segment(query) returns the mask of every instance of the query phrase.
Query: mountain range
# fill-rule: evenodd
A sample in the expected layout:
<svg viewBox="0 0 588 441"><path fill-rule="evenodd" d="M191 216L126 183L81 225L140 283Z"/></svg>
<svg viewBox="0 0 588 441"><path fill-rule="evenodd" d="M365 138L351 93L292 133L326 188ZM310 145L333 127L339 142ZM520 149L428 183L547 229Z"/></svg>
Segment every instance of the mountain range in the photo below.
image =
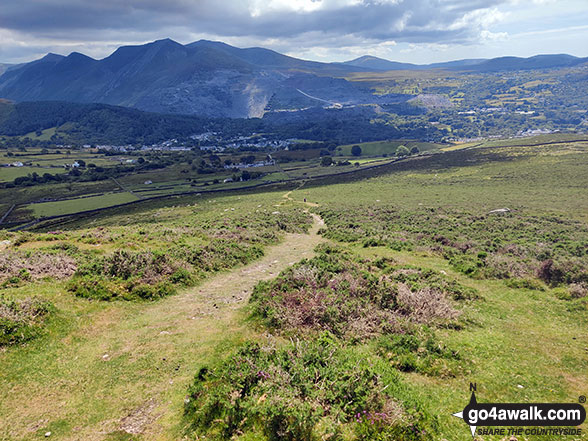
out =
<svg viewBox="0 0 588 441"><path fill-rule="evenodd" d="M16 101L66 101L82 103L101 103L130 107L153 112L199 115L213 117L260 117L269 110L289 110L320 106L334 106L364 104L387 104L398 102L398 96L376 96L349 81L344 78L354 72L441 69L469 72L486 72L575 66L588 62L588 58L579 58L568 55L540 55L528 58L506 57L490 59L474 59L424 65L394 62L367 55L344 63L324 63L296 59L265 48L237 48L224 43L202 40L184 46L168 38L141 45L120 47L108 57L98 60L76 52L66 56L51 53L38 60L18 65L0 64L0 98Z"/></svg>
<svg viewBox="0 0 588 441"><path fill-rule="evenodd" d="M552 68L571 67L588 62L588 58L580 58L565 54L550 54L546 55L538 55L527 58L513 57L502 57L490 59L466 59L447 62L420 65L408 63L400 63L372 56L363 56L353 60L342 63L344 65L379 71L402 70L417 70L440 69L470 72L495 72L519 70L546 69Z"/></svg>

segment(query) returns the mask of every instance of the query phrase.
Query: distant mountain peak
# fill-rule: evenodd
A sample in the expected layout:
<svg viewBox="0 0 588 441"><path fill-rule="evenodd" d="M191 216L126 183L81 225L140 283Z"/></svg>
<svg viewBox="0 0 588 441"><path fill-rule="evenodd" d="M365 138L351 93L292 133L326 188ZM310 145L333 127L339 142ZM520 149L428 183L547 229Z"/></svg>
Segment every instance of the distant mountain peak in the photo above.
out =
<svg viewBox="0 0 588 441"><path fill-rule="evenodd" d="M54 62L62 60L64 58L66 58L62 55L61 55L53 53L50 52L39 60L36 61L49 61Z"/></svg>
<svg viewBox="0 0 588 441"><path fill-rule="evenodd" d="M344 63L324 63L299 59L262 47L240 48L218 41L200 40L184 46L168 37L144 44L122 46L103 59L95 59L74 51L66 57L51 53L36 61L12 66L0 65L0 97L17 101L66 101L80 103L99 103L119 105L155 112L193 114L220 117L241 117L260 116L269 111L323 106L335 103L352 105L370 103L374 98L367 92L346 79L351 72L440 69L477 72L490 72L572 66L588 61L564 54L540 55L528 58L504 57L490 60L474 59L421 65L391 61L369 54Z"/></svg>

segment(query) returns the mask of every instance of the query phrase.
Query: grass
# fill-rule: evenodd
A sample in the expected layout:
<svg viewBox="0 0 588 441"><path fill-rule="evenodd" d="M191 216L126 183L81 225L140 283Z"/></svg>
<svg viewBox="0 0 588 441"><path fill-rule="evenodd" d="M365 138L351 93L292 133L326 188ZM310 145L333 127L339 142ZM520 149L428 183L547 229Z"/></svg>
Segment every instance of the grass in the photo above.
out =
<svg viewBox="0 0 588 441"><path fill-rule="evenodd" d="M585 389L588 384L588 357L582 340L588 321L584 310L571 311L569 302L559 299L553 290L542 292L508 288L503 281L473 280L457 273L442 259L425 255L418 255L381 249L364 250L370 256L389 256L408 264L423 266L443 271L460 282L478 290L484 300L467 309L470 325L459 331L445 330L439 331L439 338L444 344L466 355L473 363L463 367L462 373L454 378L438 378L413 373L405 375L407 380L418 388L421 398L429 402L429 411L440 417L440 433L445 439L467 440L469 436L467 426L451 417L451 413L462 410L469 398L468 383L473 382L478 384L478 400L485 402L577 402L578 396L585 394ZM537 439L559 439L556 437L537 437ZM451 395L447 390L455 390Z"/></svg>
<svg viewBox="0 0 588 441"><path fill-rule="evenodd" d="M0 167L0 182L12 182L15 178L28 175L34 173L41 175L45 173L49 173L53 174L60 173L64 173L63 169L50 168L40 167L23 166L19 167Z"/></svg>
<svg viewBox="0 0 588 441"><path fill-rule="evenodd" d="M44 217L62 215L88 210L96 209L134 201L138 199L134 194L126 192L112 193L98 196L94 196L51 202L38 203L29 205L37 217Z"/></svg>
<svg viewBox="0 0 588 441"><path fill-rule="evenodd" d="M245 326L242 315L236 307L249 288L260 279L269 277L301 256L309 255L320 238L315 235L284 233L307 215L283 198L281 193L199 200L195 205L157 208L145 211L122 210L109 216L99 216L60 234L10 234L11 241L21 236L27 240L20 245L25 253L43 252L54 245L79 244L83 256L108 256L115 250L168 249L175 244L196 250L217 236L231 237L265 246L286 239L274 248L267 248L267 255L250 265L219 275L192 288L180 289L180 294L155 302L100 302L77 297L67 291L67 281L40 280L5 289L6 293L19 299L34 294L51 301L56 310L47 321L44 335L20 347L12 347L0 352L2 371L10 374L1 377L0 439L30 439L49 431L61 439L104 439L104 431L112 437L125 437L120 428L135 421L134 412L154 399L153 413L145 423L154 435L173 440L181 437L183 397L197 367L203 360L214 360L227 350L258 334ZM271 214L279 210L283 215Z"/></svg>
<svg viewBox="0 0 588 441"><path fill-rule="evenodd" d="M434 440L471 440L468 426L450 415L463 409L469 398L469 382L477 383L480 402L576 402L588 387L587 318L585 298L571 299L567 283L549 285L528 274L533 284L476 271L465 274L452 257L465 255L481 261L490 257L495 239L519 247L509 255L514 263L527 262L527 252L537 246L560 257L576 251L584 262L588 221L587 145L567 139L565 143L491 147L451 151L386 166L387 174L358 181L345 181L340 176L282 191L224 196L193 196L146 202L48 226L53 232L2 233L0 240L11 241L1 253L68 253L90 259L112 255L117 249L139 254L148 250L200 249L218 236L234 242L256 243L264 248L265 256L249 265L225 268L191 288L179 288L179 293L156 301L104 302L76 297L67 290L67 280L34 279L4 286L1 294L20 300L36 296L54 305L38 336L21 345L4 348L0 353L0 417L0 439L36 439L49 430L61 439L181 439L194 419L184 413L184 400L201 366L220 366L247 341L287 349L290 339L311 340L321 333L313 328L273 328L270 334L261 319L251 319L243 303L259 281L258 295L277 292L286 301L304 292L289 288L290 275L311 263L321 266L312 249L328 239L354 257L348 282L383 284L380 278L394 274L406 283L429 270L452 286L463 286L478 294L476 299L453 304L462 313L456 324L411 324L415 339L390 337L382 346L379 335L340 340L345 354L394 369L396 400L420 405ZM326 224L317 236L318 222L310 234L286 233L283 229L305 217L303 209L322 214ZM315 294L331 293L330 283L343 275L328 266ZM342 313L320 316L330 326L350 311L347 297L333 297ZM248 403L261 409L272 394L260 389ZM347 428L342 431L342 440L375 438ZM507 216L494 217L487 212L506 206L512 211ZM278 382L271 389L289 393L288 382ZM304 174L302 162L285 171ZM287 308L279 304L280 317L290 319ZM265 439L257 425L252 439ZM483 441L499 441L501 437L485 436ZM136 429L144 433L134 436L124 431ZM546 436L533 439L554 441L559 438ZM269 296L266 307L280 299ZM379 312L366 303L364 311ZM424 343L433 334L433 345ZM426 353L438 346L442 351ZM328 172L345 168L329 167Z"/></svg>
<svg viewBox="0 0 588 441"><path fill-rule="evenodd" d="M588 358L583 337L587 326L586 303L563 300L560 294L561 287L541 291L509 287L505 280L479 279L460 274L451 263L417 239L411 248L400 247L394 252L398 240L416 240L411 231L418 235L419 222L423 221L423 228L442 228L435 223L448 221L446 234L458 234L466 232L457 220L467 212L483 220L488 211L505 206L514 211L513 219L528 216L536 219L538 232L558 231L561 221L577 225L567 232L569 238L587 244L582 238L588 222L586 163L587 148L581 142L567 144L490 148L454 152L396 165L396 173L358 182L298 189L290 195L295 200L306 198L321 205L314 210L323 213L337 213L342 216L325 216L328 231L345 227L341 239L351 240L351 247L367 257L389 257L399 262L442 271L460 283L476 289L484 299L467 308L468 324L461 330L446 329L438 332L441 342L467 356L471 363L464 365L461 374L451 379L413 373L405 374L405 379L420 390L419 396L428 403L428 410L440 418L439 439L471 440L467 427L450 415L462 410L468 399L467 384L477 382L479 400L487 402L576 402L588 386ZM391 234L392 246L363 248L362 237L380 237L390 221L378 217L379 211L387 209L401 216L416 216L413 220L407 219ZM487 229L488 233L509 242L525 242L516 236L509 238L507 231ZM560 236L554 235L547 248L557 251ZM537 439L554 440L558 437L537 437ZM501 437L483 437L492 440Z"/></svg>
<svg viewBox="0 0 588 441"><path fill-rule="evenodd" d="M27 137L31 139L47 141L50 140L53 135L56 134L57 128L58 127L54 127L43 130L42 130L40 135L37 135L37 132L31 132L23 136L23 139Z"/></svg>

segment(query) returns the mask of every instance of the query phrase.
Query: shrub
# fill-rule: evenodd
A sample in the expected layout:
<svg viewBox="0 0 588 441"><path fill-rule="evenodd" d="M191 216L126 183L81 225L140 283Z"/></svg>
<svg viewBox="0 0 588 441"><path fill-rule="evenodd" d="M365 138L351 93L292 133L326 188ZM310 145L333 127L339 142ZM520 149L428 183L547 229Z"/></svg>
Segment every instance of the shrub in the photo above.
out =
<svg viewBox="0 0 588 441"><path fill-rule="evenodd" d="M338 439L343 432L355 431L358 439L366 439L366 422L378 417L378 428L384 439L407 440L427 439L435 421L424 412L421 405L409 397L397 374L387 363L375 356L369 359L355 349L346 349L326 334L314 341L291 343L279 349L262 347L255 343L247 343L226 360L211 368L202 367L196 376L185 405L185 412L191 423L191 431L212 440L222 440L241 435L251 436L251 439L306 441L321 439Z"/></svg>
<svg viewBox="0 0 588 441"><path fill-rule="evenodd" d="M79 297L105 301L109 301L118 299L127 300L155 300L166 296L175 294L175 289L171 283L167 282L161 282L151 285L132 280L112 279L106 278L102 276L95 276L81 276L75 277L67 284L67 289Z"/></svg>
<svg viewBox="0 0 588 441"><path fill-rule="evenodd" d="M57 279L62 279L67 278L74 274L77 268L76 261L71 257L61 252L57 252L48 253L36 251L4 252L0 253L0 280L7 280L15 277L22 281L26 281L40 279L46 277L51 277Z"/></svg>
<svg viewBox="0 0 588 441"><path fill-rule="evenodd" d="M563 283L569 284L574 283L588 283L588 273L585 262L577 258L568 258L556 262L552 259L549 259L542 262L537 271L537 277L546 283L554 286Z"/></svg>
<svg viewBox="0 0 588 441"><path fill-rule="evenodd" d="M171 283L167 282L161 282L154 285L140 284L132 287L130 291L130 297L125 295L125 298L129 299L135 298L139 298L143 300L156 300L167 296L172 295L176 292L174 287Z"/></svg>
<svg viewBox="0 0 588 441"><path fill-rule="evenodd" d="M4 297L0 297L0 346L9 345L20 343L31 339L38 335L44 324L46 317L53 308L50 303L35 297L28 297L22 300L12 300Z"/></svg>
<svg viewBox="0 0 588 441"><path fill-rule="evenodd" d="M423 323L449 323L459 315L446 297L452 297L459 300L475 298L476 294L473 289L464 287L453 281L448 281L435 272L400 268L396 271L393 261L378 259L373 261L359 259L351 254L335 247L324 246L317 249L319 255L309 260L304 260L284 271L273 281L259 283L254 289L251 299L253 315L261 319L267 326L283 332L298 333L327 330L335 335L359 340L389 332L397 332L404 322Z"/></svg>
<svg viewBox="0 0 588 441"><path fill-rule="evenodd" d="M425 329L415 329L412 333L381 336L377 341L377 347L380 354L390 362L393 367L405 372L417 372L423 374L447 377L456 375L461 371L458 363L463 362L462 357L456 352L448 349L436 339L432 331Z"/></svg>
<svg viewBox="0 0 588 441"><path fill-rule="evenodd" d="M537 277L551 285L588 282L587 244L588 228L584 223L567 218L526 215L522 211L504 216L487 216L474 211L468 211L452 207L422 207L412 210L384 204L375 206L359 203L352 205L345 205L340 208L321 209L320 213L328 227L320 232L329 239L344 242L363 242L372 238L385 241L392 249L428 248L448 259L457 270L472 277L497 278L501 279L518 278L525 279ZM399 242L410 244L404 248Z"/></svg>
<svg viewBox="0 0 588 441"><path fill-rule="evenodd" d="M363 246L364 248L373 247L385 246L386 244L387 243L383 240L374 238L370 238L363 241Z"/></svg>
<svg viewBox="0 0 588 441"><path fill-rule="evenodd" d="M132 277L139 277L146 282L155 282L161 280L164 276L168 276L176 271L178 265L172 261L163 253L150 251L133 253L122 250L117 250L111 255L103 259L103 273L111 277L126 280Z"/></svg>
<svg viewBox="0 0 588 441"><path fill-rule="evenodd" d="M124 295L128 292L123 281L117 281L109 280L101 276L86 275L75 277L67 284L68 291L73 292L76 296L84 298L109 301L118 298L124 298Z"/></svg>
<svg viewBox="0 0 588 441"><path fill-rule="evenodd" d="M525 289L541 291L544 291L545 289L544 285L539 281L534 279L526 278L514 278L506 280L505 284L510 288Z"/></svg>
<svg viewBox="0 0 588 441"><path fill-rule="evenodd" d="M584 297L588 296L588 286L587 284L579 283L574 283L569 285L568 291L571 298L574 299L584 298Z"/></svg>
<svg viewBox="0 0 588 441"><path fill-rule="evenodd" d="M449 262L454 269L466 275L473 276L477 275L479 273L479 269L483 264L481 260L477 260L472 257L474 256L466 255L457 255L459 256L452 257Z"/></svg>
<svg viewBox="0 0 588 441"><path fill-rule="evenodd" d="M180 284L185 286L189 286L194 283L194 279L191 273L184 268L180 268L170 275L169 281L174 284Z"/></svg>

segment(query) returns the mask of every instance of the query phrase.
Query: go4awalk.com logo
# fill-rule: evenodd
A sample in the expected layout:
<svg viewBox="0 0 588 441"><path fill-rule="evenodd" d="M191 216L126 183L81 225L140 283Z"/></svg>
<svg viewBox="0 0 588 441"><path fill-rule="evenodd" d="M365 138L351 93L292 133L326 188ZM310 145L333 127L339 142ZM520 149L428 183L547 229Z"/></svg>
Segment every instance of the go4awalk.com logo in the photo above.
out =
<svg viewBox="0 0 588 441"><path fill-rule="evenodd" d="M472 437L475 437L477 431L479 435L525 436L532 435L557 435L562 436L571 435L580 436L582 429L578 428L586 419L586 410L581 404L575 403L478 403L475 394L477 387L475 383L470 383L471 398L469 404L460 412L452 415L461 418L470 426ZM583 395L579 400L583 404L587 400Z"/></svg>

